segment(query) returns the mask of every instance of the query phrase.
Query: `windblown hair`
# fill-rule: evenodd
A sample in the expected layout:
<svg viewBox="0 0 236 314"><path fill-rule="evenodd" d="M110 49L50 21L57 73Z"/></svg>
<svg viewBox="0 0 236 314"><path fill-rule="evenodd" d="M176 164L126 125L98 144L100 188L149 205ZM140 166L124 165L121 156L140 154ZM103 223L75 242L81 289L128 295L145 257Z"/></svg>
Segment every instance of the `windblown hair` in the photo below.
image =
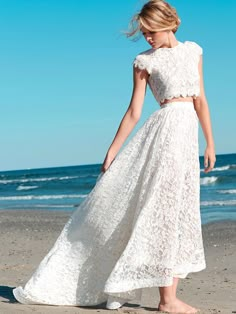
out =
<svg viewBox="0 0 236 314"><path fill-rule="evenodd" d="M127 37L132 37L140 32L141 28L144 27L150 31L162 31L171 30L175 33L177 30L181 21L178 16L175 8L168 3L163 0L150 0L143 6L140 12L134 15L131 21L129 27L129 31L125 33Z"/></svg>

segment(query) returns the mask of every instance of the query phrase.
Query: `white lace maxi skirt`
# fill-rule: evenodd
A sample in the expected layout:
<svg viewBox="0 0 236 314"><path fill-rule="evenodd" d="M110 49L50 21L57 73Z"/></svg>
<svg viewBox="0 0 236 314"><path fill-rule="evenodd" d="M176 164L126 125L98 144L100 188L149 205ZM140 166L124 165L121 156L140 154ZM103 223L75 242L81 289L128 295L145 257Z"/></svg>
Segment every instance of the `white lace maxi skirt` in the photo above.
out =
<svg viewBox="0 0 236 314"><path fill-rule="evenodd" d="M189 272L196 272L206 268L202 236L200 210L200 177L198 145L198 118L192 102L175 101L164 105L150 116L129 142L124 146L106 172L99 177L95 186L80 205L72 214L52 248L42 261L24 287L19 286L12 291L20 303L31 304L68 305L80 306L95 305L106 301L109 295L136 300L141 297L142 289L149 287L170 286L174 277L185 278Z"/></svg>

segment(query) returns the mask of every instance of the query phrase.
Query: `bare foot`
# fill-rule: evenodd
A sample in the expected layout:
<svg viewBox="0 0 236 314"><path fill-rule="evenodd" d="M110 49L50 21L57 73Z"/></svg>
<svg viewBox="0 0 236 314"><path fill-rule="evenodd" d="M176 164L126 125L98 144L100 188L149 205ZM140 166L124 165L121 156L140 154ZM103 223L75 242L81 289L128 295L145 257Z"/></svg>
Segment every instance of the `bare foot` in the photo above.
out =
<svg viewBox="0 0 236 314"><path fill-rule="evenodd" d="M181 299L176 298L173 302L164 304L160 302L158 306L158 308L160 311L164 311L168 313L173 313L178 314L182 313L191 314L196 313L200 310L189 305L180 300Z"/></svg>

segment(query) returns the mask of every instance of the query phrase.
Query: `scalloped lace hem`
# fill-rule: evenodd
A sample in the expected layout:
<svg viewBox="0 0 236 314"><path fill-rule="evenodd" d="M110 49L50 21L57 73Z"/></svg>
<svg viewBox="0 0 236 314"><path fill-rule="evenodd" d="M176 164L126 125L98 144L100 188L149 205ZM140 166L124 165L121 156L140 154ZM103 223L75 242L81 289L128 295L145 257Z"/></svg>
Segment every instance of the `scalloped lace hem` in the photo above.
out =
<svg viewBox="0 0 236 314"><path fill-rule="evenodd" d="M164 286L171 286L173 283L173 278L168 280L163 281L158 278L149 279L145 280L142 279L133 281L134 282L126 281L122 281L114 285L114 283L110 286L105 287L104 291L101 291L106 295L110 295L116 297L124 297L128 300L132 300L137 296L141 289L157 287ZM40 300L36 297L32 295L28 292L24 290L22 286L18 286L17 288L13 289L13 294L17 301L23 304L33 305L34 304L45 305L76 306L97 305L97 303L93 304L89 303L84 303L70 302L50 301L40 299ZM188 267L179 269L175 271L175 275L172 277L185 278L190 273L201 271L206 268L206 263L202 263L193 267ZM103 298L104 300L100 302L105 302L107 298Z"/></svg>

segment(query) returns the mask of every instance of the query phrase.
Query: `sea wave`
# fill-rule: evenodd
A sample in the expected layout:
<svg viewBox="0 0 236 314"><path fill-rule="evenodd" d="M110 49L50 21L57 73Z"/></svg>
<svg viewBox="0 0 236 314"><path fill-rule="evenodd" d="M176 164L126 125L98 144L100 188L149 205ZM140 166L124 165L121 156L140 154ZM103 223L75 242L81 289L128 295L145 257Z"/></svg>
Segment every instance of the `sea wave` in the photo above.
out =
<svg viewBox="0 0 236 314"><path fill-rule="evenodd" d="M223 194L236 194L236 189L231 189L227 190L217 190L218 193Z"/></svg>
<svg viewBox="0 0 236 314"><path fill-rule="evenodd" d="M232 205L230 206L234 205L232 206L236 205L236 200L215 200L213 201L203 201L199 204L202 206L229 206Z"/></svg>
<svg viewBox="0 0 236 314"><path fill-rule="evenodd" d="M35 204L37 205L33 205L33 207L40 208L63 208L67 207L67 208L71 207L72 208L76 206L74 205L67 205L69 204L63 205L47 205L49 204L44 205L40 204Z"/></svg>
<svg viewBox="0 0 236 314"><path fill-rule="evenodd" d="M25 186L19 185L21 186L18 186L16 190L20 190L18 191L23 190L29 190L38 188L38 186Z"/></svg>
<svg viewBox="0 0 236 314"><path fill-rule="evenodd" d="M20 179L16 179L0 180L0 184L17 183L37 182L49 181L58 180L68 180L78 178L78 176L66 176L62 177L46 177L38 178Z"/></svg>
<svg viewBox="0 0 236 314"><path fill-rule="evenodd" d="M57 199L75 198L84 198L88 195L86 194L67 194L63 195L34 195L16 196L10 196L0 197L0 200L40 200Z"/></svg>
<svg viewBox="0 0 236 314"><path fill-rule="evenodd" d="M231 164L223 166L220 167L216 167L211 170L213 171L225 171L231 169L236 169L236 164ZM200 171L203 172L204 172L204 168L201 168Z"/></svg>
<svg viewBox="0 0 236 314"><path fill-rule="evenodd" d="M78 178L85 178L94 177L98 177L98 174L87 174L85 175L79 175Z"/></svg>
<svg viewBox="0 0 236 314"><path fill-rule="evenodd" d="M214 183L218 180L218 177L214 176L210 176L212 177L205 177L200 179L200 184L202 185L206 185Z"/></svg>

